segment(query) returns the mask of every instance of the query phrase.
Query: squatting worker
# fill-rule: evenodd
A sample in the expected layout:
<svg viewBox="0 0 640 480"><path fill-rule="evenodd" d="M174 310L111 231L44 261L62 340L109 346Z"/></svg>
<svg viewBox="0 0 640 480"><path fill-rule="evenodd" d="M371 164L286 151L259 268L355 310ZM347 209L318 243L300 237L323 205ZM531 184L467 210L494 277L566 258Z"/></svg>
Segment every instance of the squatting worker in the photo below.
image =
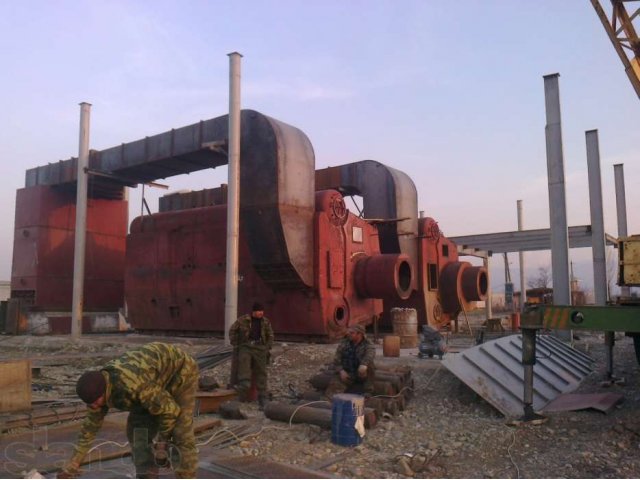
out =
<svg viewBox="0 0 640 480"><path fill-rule="evenodd" d="M160 467L169 465L169 442L171 442L172 466L177 478L195 478L198 463L193 426L193 414L198 383L198 368L194 359L184 351L172 345L154 342L128 352L107 364L98 371L87 371L78 380L76 390L79 397L88 405L89 411L83 423L74 454L58 477L70 478L78 474L80 465L101 426L110 407L130 412L127 421L126 433L131 447L137 478L156 478Z"/></svg>
<svg viewBox="0 0 640 480"><path fill-rule="evenodd" d="M241 400L245 400L251 385L252 372L254 374L258 391L258 400L260 408L264 407L267 395L267 367L274 338L273 330L269 319L264 316L264 309L261 303L255 302L252 307L252 313L241 316L231 327L229 334L231 344L237 348L237 382L236 386Z"/></svg>
<svg viewBox="0 0 640 480"><path fill-rule="evenodd" d="M348 392L369 395L373 394L375 370L374 360L376 351L374 345L367 339L365 329L361 324L348 327L346 336L338 346L334 358L335 376L328 385L325 395L329 398L338 393Z"/></svg>

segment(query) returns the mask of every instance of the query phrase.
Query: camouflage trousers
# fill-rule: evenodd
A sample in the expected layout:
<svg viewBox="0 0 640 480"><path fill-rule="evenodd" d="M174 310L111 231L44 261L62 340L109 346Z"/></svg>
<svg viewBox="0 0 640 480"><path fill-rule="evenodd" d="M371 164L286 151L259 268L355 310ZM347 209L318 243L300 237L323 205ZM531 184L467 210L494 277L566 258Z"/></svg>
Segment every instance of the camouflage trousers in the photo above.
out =
<svg viewBox="0 0 640 480"><path fill-rule="evenodd" d="M167 387L167 391L173 396L174 400L181 409L172 433L171 444L171 464L177 478L196 478L198 459L193 426L193 415L195 407L195 396L198 385L198 368L196 362L189 356L180 371ZM131 411L127 420L127 436L132 449L132 455L137 478L157 478L159 469L155 462L152 447L152 442L158 432L158 419L145 410L140 409Z"/></svg>
<svg viewBox="0 0 640 480"><path fill-rule="evenodd" d="M350 393L368 396L374 395L374 382L375 372L374 368L369 368L366 378L359 378L356 373L350 376L346 383L341 380L339 373L336 373L325 390L325 397L330 400L335 394L344 393Z"/></svg>
<svg viewBox="0 0 640 480"><path fill-rule="evenodd" d="M240 345L238 348L237 381L237 387L241 395L246 395L251 386L252 372L255 376L257 391L262 394L266 394L267 388L267 370L269 350L265 345Z"/></svg>

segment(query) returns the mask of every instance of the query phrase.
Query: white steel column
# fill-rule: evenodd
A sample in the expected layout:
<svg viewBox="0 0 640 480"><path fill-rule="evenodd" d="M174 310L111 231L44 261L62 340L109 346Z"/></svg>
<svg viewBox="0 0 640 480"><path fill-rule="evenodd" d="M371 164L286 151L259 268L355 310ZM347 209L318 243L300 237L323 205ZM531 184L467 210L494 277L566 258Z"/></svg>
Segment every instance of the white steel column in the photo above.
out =
<svg viewBox="0 0 640 480"><path fill-rule="evenodd" d="M520 296L520 312L524 312L524 307L526 300L525 270L524 256L524 252L519 250L519 269L520 275L519 275L521 295ZM523 217L522 200L517 200L517 215L518 231L523 231Z"/></svg>
<svg viewBox="0 0 640 480"><path fill-rule="evenodd" d="M240 168L240 140L241 130L240 117L241 113L240 106L241 54L237 52L229 53L229 129L228 152L228 184L226 252L225 305L225 333L224 338L226 346L230 344L229 331L232 324L237 319L238 299L238 260L239 238L239 210Z"/></svg>
<svg viewBox="0 0 640 480"><path fill-rule="evenodd" d="M544 76L546 116L546 146L548 177L552 259L553 296L555 305L571 305L569 270L568 241L568 229L566 209L565 178L561 124L559 84L559 73Z"/></svg>
<svg viewBox="0 0 640 480"><path fill-rule="evenodd" d="M79 152L77 164L76 220L75 225L75 236L74 259L71 334L73 338L80 338L82 331L83 303L86 239L86 226L88 183L89 144L90 116L91 104L82 101L81 106L79 141Z"/></svg>
<svg viewBox="0 0 640 480"><path fill-rule="evenodd" d="M616 164L614 167L615 189L616 195L616 204L618 233L618 237L625 237L628 235L627 224L626 194L625 190L624 171L624 164ZM626 286L621 286L621 297L630 297L630 287Z"/></svg>
<svg viewBox="0 0 640 480"><path fill-rule="evenodd" d="M590 207L592 235L592 246L594 281L595 305L606 305L607 299L607 280L605 246L605 240L602 191L598 130L590 130L585 133L587 154Z"/></svg>

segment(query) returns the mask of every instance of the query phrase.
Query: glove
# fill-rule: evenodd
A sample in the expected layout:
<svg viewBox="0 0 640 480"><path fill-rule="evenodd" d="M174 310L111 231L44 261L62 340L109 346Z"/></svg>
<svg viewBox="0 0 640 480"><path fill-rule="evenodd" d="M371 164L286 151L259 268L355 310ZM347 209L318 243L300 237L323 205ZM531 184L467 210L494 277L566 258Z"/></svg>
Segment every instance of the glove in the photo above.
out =
<svg viewBox="0 0 640 480"><path fill-rule="evenodd" d="M154 444L153 448L153 452L156 465L160 467L165 467L169 466L169 458L167 442L159 441Z"/></svg>
<svg viewBox="0 0 640 480"><path fill-rule="evenodd" d="M339 375L342 382L347 382L349 379L350 378L348 373L343 369L341 371L340 369Z"/></svg>
<svg viewBox="0 0 640 480"><path fill-rule="evenodd" d="M364 378L367 376L367 372L368 368L366 365L360 365L358 368L358 375L360 378Z"/></svg>
<svg viewBox="0 0 640 480"><path fill-rule="evenodd" d="M71 478L76 478L80 473L80 464L74 461L70 461L63 469L57 473L56 478L66 479Z"/></svg>

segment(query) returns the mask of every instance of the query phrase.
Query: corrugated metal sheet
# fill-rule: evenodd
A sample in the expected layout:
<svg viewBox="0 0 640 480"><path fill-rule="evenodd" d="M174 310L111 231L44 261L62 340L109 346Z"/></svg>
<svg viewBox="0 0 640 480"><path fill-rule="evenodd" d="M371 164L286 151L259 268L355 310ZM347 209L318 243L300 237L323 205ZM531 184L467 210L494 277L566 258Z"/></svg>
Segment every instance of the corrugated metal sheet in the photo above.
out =
<svg viewBox="0 0 640 480"><path fill-rule="evenodd" d="M511 335L479 345L457 354L446 355L442 362L445 367L507 417L523 415L523 392L522 339L522 335ZM534 396L533 407L537 412L562 393L570 392L577 388L584 378L592 372L594 359L572 348L550 335L537 336L536 364L534 368Z"/></svg>

